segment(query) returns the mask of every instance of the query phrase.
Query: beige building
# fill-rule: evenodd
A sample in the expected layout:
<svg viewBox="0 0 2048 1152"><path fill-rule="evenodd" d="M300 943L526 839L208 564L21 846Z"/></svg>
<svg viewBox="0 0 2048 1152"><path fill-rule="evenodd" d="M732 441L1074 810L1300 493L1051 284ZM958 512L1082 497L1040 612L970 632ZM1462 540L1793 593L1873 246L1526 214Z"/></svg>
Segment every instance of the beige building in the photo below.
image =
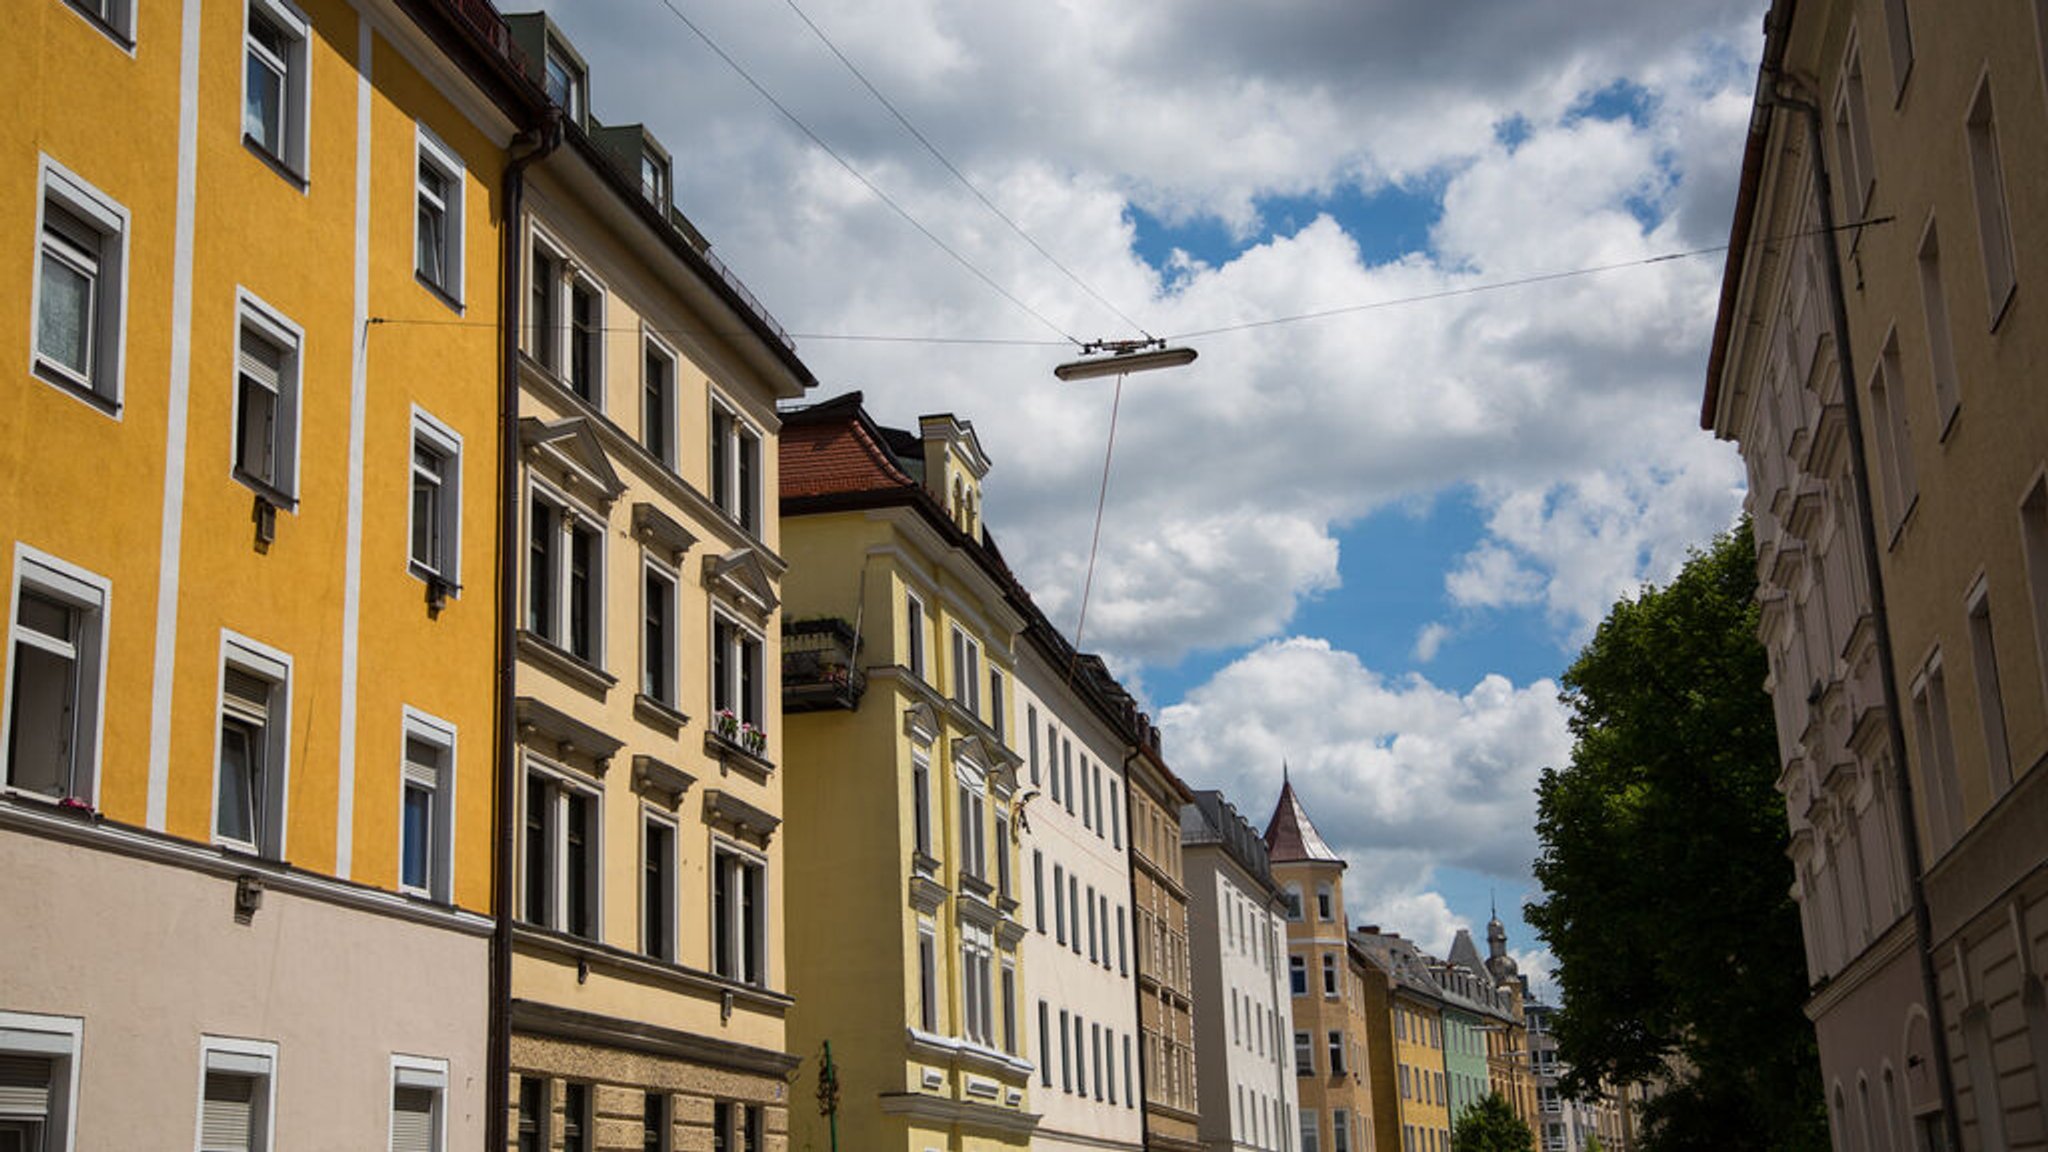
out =
<svg viewBox="0 0 2048 1152"><path fill-rule="evenodd" d="M1942 1147L1952 1133L1970 1151L2037 1145L2048 1122L2048 966L2048 772L2048 447L2048 414L2036 378L2048 354L2048 321L2032 317L2048 258L2048 112L2042 15L2035 5L1940 5L1889 0L1782 0L1772 5L1702 421L1743 449L1758 550L1762 639L1769 653L1792 847L1830 1120L1839 1148Z"/></svg>
<svg viewBox="0 0 2048 1152"><path fill-rule="evenodd" d="M593 116L592 80L564 34L543 15L511 17L512 36L564 115L560 143L528 168L517 237L520 295L517 520L516 746L505 769L517 851L511 984L509 1138L519 1149L708 1148L761 1152L787 1146L785 1016L791 1004L783 936L780 618L775 405L815 383L782 331L706 252L702 241L672 204L668 154L639 125L605 126Z"/></svg>
<svg viewBox="0 0 2048 1152"><path fill-rule="evenodd" d="M1142 1096L1146 1113L1146 1143L1151 1152L1192 1152L1201 1147L1198 1125L1200 1101L1194 1039L1195 1018L1188 926L1190 905L1178 812L1194 796L1161 756L1157 729L1143 722L1138 754L1127 769L1131 872L1141 1035Z"/></svg>

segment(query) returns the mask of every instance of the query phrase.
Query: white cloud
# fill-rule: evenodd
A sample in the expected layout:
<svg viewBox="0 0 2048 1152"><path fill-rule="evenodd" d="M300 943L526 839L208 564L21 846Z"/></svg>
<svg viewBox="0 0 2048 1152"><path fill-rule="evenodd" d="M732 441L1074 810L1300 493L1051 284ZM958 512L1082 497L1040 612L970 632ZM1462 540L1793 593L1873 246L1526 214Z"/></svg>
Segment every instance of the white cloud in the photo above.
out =
<svg viewBox="0 0 2048 1152"><path fill-rule="evenodd" d="M1644 256L1722 239L1753 72L1756 0L1644 6L1619 0L1414 4L1390 0L1286 0L1276 12L1218 0L1026 7L814 0L805 9L994 201L1081 277L1157 333L1187 332ZM1281 634L1305 599L1340 594L1338 533L1373 509L1467 485L1487 494L1490 529L1465 607L1542 603L1567 631L1688 531L1733 515L1734 457L1694 427L1718 261L1693 260L1202 339L1194 367L1128 382L1086 642L1150 664ZM797 135L653 0L558 13L594 68L595 111L617 122L644 119L677 157L678 200L776 314L798 333L1049 337L1053 334L975 280ZM995 461L987 507L1008 559L1068 629L1078 604L1110 405L1108 383L1063 387L1048 376L1062 349L856 344L807 338L799 344L829 393L862 386L880 417L899 424L941 409L973 419ZM1125 327L1012 235L921 151L782 7L706 0L690 12L772 91L956 250L1062 328L1082 337L1120 334ZM1375 264L1332 218L1265 235L1264 200L1378 189L1396 180L1445 190L1431 252ZM1132 207L1175 221L1214 222L1260 242L1229 259L1154 269L1136 256ZM1631 118L1601 120L1570 114L1586 95L1622 79L1645 92ZM1497 125L1519 116L1529 132L1511 148L1496 139Z"/></svg>
<svg viewBox="0 0 2048 1152"><path fill-rule="evenodd" d="M1528 978L1531 994L1534 999L1554 1005L1560 1003L1555 978L1556 961L1551 951L1546 946L1527 950L1508 949L1509 956L1515 961L1521 974Z"/></svg>
<svg viewBox="0 0 2048 1152"><path fill-rule="evenodd" d="M1389 928L1395 911L1413 912L1425 905L1398 903L1424 894L1433 868L1451 864L1525 888L1535 850L1533 788L1542 767L1564 763L1571 745L1555 684L1545 679L1520 688L1494 675L1460 694L1416 676L1385 678L1323 640L1296 638L1262 645L1229 665L1160 715L1168 754L1177 771L1197 787L1219 787L1259 822L1271 811L1285 758L1296 789L1324 838L1353 864L1346 878L1347 901L1355 911L1385 910Z"/></svg>
<svg viewBox="0 0 2048 1152"><path fill-rule="evenodd" d="M1452 912L1443 896L1434 890L1384 896L1368 896L1363 916L1354 916L1352 925L1374 924L1386 932L1397 933L1409 939L1425 952L1440 959L1447 957L1458 929L1472 929L1467 919Z"/></svg>
<svg viewBox="0 0 2048 1152"><path fill-rule="evenodd" d="M1432 622L1423 626L1418 632L1411 653L1412 657L1419 663L1428 663L1433 661L1443 645L1453 634L1449 626L1442 622Z"/></svg>

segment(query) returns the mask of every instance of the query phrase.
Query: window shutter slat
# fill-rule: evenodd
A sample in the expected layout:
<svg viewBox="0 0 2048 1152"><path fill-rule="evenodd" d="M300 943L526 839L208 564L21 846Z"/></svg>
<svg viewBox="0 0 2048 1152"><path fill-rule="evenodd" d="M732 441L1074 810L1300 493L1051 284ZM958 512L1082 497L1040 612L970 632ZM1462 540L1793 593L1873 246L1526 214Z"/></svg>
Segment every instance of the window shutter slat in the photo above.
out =
<svg viewBox="0 0 2048 1152"><path fill-rule="evenodd" d="M405 744L404 774L406 778L417 782L431 789L438 787L442 749L431 742L415 737L407 737Z"/></svg>
<svg viewBox="0 0 2048 1152"><path fill-rule="evenodd" d="M253 1078L232 1074L208 1073L201 1122L201 1152L246 1152L251 1147L254 1086Z"/></svg>
<svg viewBox="0 0 2048 1152"><path fill-rule="evenodd" d="M239 704L261 715L267 712L271 687L270 682L249 672L231 666L225 669L223 691L230 702Z"/></svg>
<svg viewBox="0 0 2048 1152"><path fill-rule="evenodd" d="M435 1093L429 1089L401 1086L394 1090L391 1152L434 1152L434 1115Z"/></svg>
<svg viewBox="0 0 2048 1152"><path fill-rule="evenodd" d="M46 1058L16 1055L0 1055L0 1116L40 1118L48 1115L52 1063Z"/></svg>
<svg viewBox="0 0 2048 1152"><path fill-rule="evenodd" d="M273 392L280 391L283 354L274 344L244 329L240 345L238 360L240 371Z"/></svg>

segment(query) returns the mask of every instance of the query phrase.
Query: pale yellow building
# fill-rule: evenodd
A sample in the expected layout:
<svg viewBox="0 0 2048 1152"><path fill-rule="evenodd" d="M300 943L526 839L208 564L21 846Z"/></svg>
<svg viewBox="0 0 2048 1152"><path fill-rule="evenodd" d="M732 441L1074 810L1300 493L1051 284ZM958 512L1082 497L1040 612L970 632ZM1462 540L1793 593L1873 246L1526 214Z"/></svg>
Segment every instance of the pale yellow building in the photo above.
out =
<svg viewBox="0 0 2048 1152"><path fill-rule="evenodd" d="M1200 1088L1196 1058L1192 954L1189 937L1190 896L1178 813L1195 795L1163 760L1157 729L1146 724L1127 773L1134 911L1133 927L1140 1001L1142 1097L1146 1113L1146 1143L1151 1152L1193 1152L1200 1147Z"/></svg>
<svg viewBox="0 0 2048 1152"><path fill-rule="evenodd" d="M0 274L0 347L13 367L0 385L0 572L8 631L0 728L0 1067L6 1070L0 1146L24 1148L281 1147L475 1146L484 1135L492 881L497 423L499 195L508 154L545 104L518 76L486 8L466 19L443 5L235 0L28 0L11 6L0 68L25 100L0 128L0 215L18 246Z"/></svg>
<svg viewBox="0 0 2048 1152"><path fill-rule="evenodd" d="M855 393L783 414L781 499L790 568L787 770L791 1048L808 1061L798 1089L811 1098L817 1089L814 1060L829 1044L837 1073L836 1118L808 1104L791 1115L795 1146L826 1149L834 1122L841 1149L967 1152L1028 1147L1037 1126L1038 1058L1022 960L1026 877L1017 850L1021 759L1004 734L1018 731L1013 692L1022 616L1007 602L1008 575L980 528L980 483L989 466L971 426L950 416L926 416L915 432L876 425Z"/></svg>
<svg viewBox="0 0 2048 1152"><path fill-rule="evenodd" d="M507 1135L516 1148L708 1148L768 1152L787 1146L789 973L785 964L779 582L783 571L774 501L778 400L797 397L814 382L784 332L720 266L673 204L668 154L640 126L605 126L593 115L593 79L561 29L540 14L509 17L511 35L561 114L560 139L527 167L517 228L518 340L516 669L509 811L517 814Z"/></svg>

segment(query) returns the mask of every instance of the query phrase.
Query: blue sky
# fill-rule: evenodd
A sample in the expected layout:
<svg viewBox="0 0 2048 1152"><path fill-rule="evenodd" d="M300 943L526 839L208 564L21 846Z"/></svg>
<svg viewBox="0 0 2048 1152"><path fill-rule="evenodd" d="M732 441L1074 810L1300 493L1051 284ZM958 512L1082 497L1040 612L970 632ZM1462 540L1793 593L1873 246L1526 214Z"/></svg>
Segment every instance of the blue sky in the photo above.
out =
<svg viewBox="0 0 2048 1152"><path fill-rule="evenodd" d="M1732 521L1740 502L1740 463L1695 423L1720 261L1677 261L1504 292L1470 291L1532 274L1642 259L1724 241L1753 84L1762 0L1643 5L1623 0L1294 0L1276 9L1212 0L1045 7L808 0L803 10L1030 241L997 218L888 116L793 14L736 0L692 0L692 19L863 175L857 180L785 122L654 0L608 0L558 17L593 67L593 109L606 121L644 121L677 158L676 201L800 342L826 397L856 387L886 423L946 410L973 421L993 460L985 508L1007 558L1056 622L1074 625L1110 408L1106 390L1053 383L1062 349L953 341L1130 335L1097 295L1157 334L1189 333L1424 295L1440 299L1196 339L1201 359L1167 378L1132 378L1085 637L1154 708L1176 770L1264 818L1285 756L1322 832L1351 862L1347 911L1444 950L1459 925L1482 928L1495 892L1519 950L1541 974L1540 944L1514 919L1530 888L1536 774L1570 755L1554 681L1614 598L1675 570L1686 549ZM981 274L969 274L862 183L879 186ZM884 343L819 338L880 334L932 338Z"/></svg>

